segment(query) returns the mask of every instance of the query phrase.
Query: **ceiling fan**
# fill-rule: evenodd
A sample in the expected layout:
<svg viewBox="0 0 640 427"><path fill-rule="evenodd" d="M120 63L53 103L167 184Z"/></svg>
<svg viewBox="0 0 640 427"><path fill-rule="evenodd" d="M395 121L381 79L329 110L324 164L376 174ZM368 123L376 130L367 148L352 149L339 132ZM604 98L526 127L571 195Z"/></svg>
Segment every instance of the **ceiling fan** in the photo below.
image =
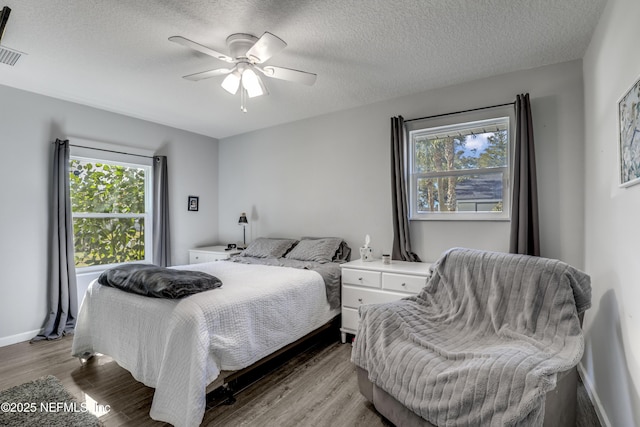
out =
<svg viewBox="0 0 640 427"><path fill-rule="evenodd" d="M241 102L241 110L246 113L246 97L251 98L267 94L267 89L259 75L309 85L315 84L317 75L312 73L281 67L262 64L287 46L286 42L266 31L260 38L247 34L239 33L230 35L226 40L230 56L180 36L169 37L170 41L195 50L231 64L228 68L220 68L188 75L182 77L188 80L195 81L218 76L227 75L220 85L228 92L235 95L240 88Z"/></svg>

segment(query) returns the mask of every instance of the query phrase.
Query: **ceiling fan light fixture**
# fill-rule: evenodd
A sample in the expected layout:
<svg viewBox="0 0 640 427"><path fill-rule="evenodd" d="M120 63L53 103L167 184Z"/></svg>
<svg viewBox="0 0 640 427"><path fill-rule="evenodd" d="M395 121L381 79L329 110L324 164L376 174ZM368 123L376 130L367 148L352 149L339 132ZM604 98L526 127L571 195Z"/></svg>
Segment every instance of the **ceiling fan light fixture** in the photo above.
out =
<svg viewBox="0 0 640 427"><path fill-rule="evenodd" d="M221 84L222 88L234 96L236 94L240 85L241 79L241 75L235 69L233 72L227 75Z"/></svg>
<svg viewBox="0 0 640 427"><path fill-rule="evenodd" d="M251 98L263 95L266 93L266 88L264 84L257 74L250 68L246 68L242 73L242 85L247 92L247 95Z"/></svg>
<svg viewBox="0 0 640 427"><path fill-rule="evenodd" d="M224 90L235 96L240 89L240 105L241 111L246 112L247 99L269 94L267 88L258 72L267 77L309 85L314 85L317 75L312 73L282 67L257 65L264 63L287 46L283 40L267 31L259 39L251 34L239 33L231 34L226 40L230 57L215 50L180 36L172 36L168 40L226 62L234 64L233 68L220 68L183 76L188 80L196 81L226 75L221 84Z"/></svg>

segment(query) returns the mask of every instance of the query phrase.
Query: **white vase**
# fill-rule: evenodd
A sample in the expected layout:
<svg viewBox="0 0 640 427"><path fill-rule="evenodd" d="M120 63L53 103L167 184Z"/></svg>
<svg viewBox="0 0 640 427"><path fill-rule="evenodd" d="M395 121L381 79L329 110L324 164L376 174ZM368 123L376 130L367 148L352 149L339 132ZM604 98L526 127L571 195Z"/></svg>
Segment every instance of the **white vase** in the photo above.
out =
<svg viewBox="0 0 640 427"><path fill-rule="evenodd" d="M360 250L360 257L362 261L367 261L365 262L373 261L373 252L372 248L368 247L361 247Z"/></svg>

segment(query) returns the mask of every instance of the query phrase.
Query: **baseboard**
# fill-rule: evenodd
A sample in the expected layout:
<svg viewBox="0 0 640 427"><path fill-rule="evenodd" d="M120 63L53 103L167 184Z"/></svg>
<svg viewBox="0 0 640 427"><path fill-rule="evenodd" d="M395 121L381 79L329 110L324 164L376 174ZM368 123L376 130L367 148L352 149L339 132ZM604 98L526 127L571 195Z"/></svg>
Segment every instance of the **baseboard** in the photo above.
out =
<svg viewBox="0 0 640 427"><path fill-rule="evenodd" d="M22 342L27 341L31 339L41 333L43 329L37 329L39 330L34 330L10 336L4 337L0 337L0 347L2 347Z"/></svg>
<svg viewBox="0 0 640 427"><path fill-rule="evenodd" d="M590 399L593 404L596 414L602 426L607 427L613 427L607 416L605 411L592 383L585 370L581 362L577 366L579 373L588 395Z"/></svg>

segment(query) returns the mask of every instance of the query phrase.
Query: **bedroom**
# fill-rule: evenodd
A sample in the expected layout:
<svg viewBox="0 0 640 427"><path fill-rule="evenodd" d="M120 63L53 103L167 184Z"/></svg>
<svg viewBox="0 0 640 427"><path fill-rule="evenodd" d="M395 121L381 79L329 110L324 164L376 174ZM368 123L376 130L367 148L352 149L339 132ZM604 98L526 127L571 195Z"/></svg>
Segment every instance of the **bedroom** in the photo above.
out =
<svg viewBox="0 0 640 427"><path fill-rule="evenodd" d="M249 214L248 236L305 235L341 235L356 249L370 233L373 248L386 249L392 244L388 150L389 117L399 114L411 118L512 101L516 93L532 94L539 172L542 253L582 268L593 277L593 305L585 317L586 350L581 367L597 400L594 404L611 425L640 425L640 328L633 304L638 298L637 234L638 186L622 189L617 186L617 101L640 76L640 62L633 53L639 34L632 18L640 14L638 2L630 0L609 0L597 20L598 24L580 56L554 64L525 67L454 83L437 85L357 106L360 93L346 92L354 103L320 115L286 123L286 116L266 129L254 128L223 136L188 131L143 120L153 116L126 114L107 102L97 104L50 91L43 83L21 91L18 77L21 67L0 66L0 116L5 164L2 173L1 249L3 298L0 304L0 346L28 340L40 329L47 308L46 265L48 143L58 137L76 137L148 149L169 156L173 173L170 184L173 263L186 264L188 249L218 242L237 242L243 238L237 222L240 211ZM432 260L452 245L504 251L508 244L508 226L502 223L483 224L481 232L474 224L439 224L419 222L411 224L414 249L424 260ZM4 1L13 11L1 44L25 51L24 64L40 60L33 50L23 45L20 16L23 2ZM186 73L207 69L209 62L167 45L163 65L170 61L176 80ZM251 103L246 117L262 118L282 108L275 93ZM296 103L311 103L309 87L290 88ZM199 212L188 212L185 206L188 195L199 195ZM230 96L223 108L237 112L239 99ZM214 83L207 90L196 89L210 97L219 93ZM317 179L306 183L296 177L311 172ZM297 67L282 56L275 63ZM104 100L113 96L109 87L102 89ZM168 35L187 34L183 25ZM283 36L292 51L297 40ZM254 30L260 33L279 29L264 26ZM161 104L169 110L171 96ZM219 38L224 40L227 30L221 28ZM92 84L85 76L77 84ZM169 45L165 37L155 43ZM77 59L78 68L87 65Z"/></svg>

